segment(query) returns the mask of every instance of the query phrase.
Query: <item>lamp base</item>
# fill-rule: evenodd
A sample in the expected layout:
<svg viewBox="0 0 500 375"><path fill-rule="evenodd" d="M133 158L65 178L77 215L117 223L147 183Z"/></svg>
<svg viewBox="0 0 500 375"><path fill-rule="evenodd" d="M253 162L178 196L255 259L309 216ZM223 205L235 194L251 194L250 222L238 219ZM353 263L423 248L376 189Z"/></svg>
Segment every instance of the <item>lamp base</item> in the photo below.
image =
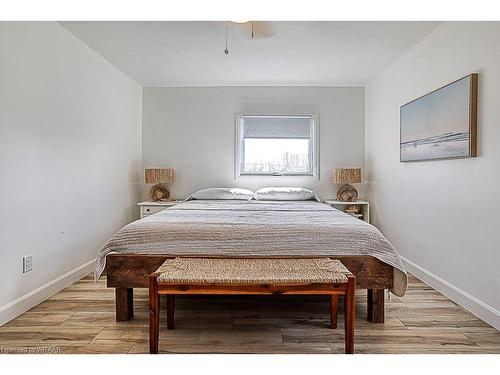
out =
<svg viewBox="0 0 500 375"><path fill-rule="evenodd" d="M348 184L343 184L337 191L337 200L344 202L352 202L356 201L358 197L358 193L356 189L352 185Z"/></svg>
<svg viewBox="0 0 500 375"><path fill-rule="evenodd" d="M164 200L168 200L170 196L170 193L166 186L166 185L159 183L151 187L150 192L150 200L154 202L162 201Z"/></svg>

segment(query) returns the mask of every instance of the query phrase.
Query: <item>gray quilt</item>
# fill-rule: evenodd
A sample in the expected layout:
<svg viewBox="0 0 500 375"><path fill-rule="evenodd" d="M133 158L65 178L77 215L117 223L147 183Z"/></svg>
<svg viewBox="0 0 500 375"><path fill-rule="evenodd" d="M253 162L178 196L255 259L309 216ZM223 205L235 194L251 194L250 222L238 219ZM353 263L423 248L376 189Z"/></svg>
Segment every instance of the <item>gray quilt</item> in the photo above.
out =
<svg viewBox="0 0 500 375"><path fill-rule="evenodd" d="M125 226L106 244L97 257L95 268L96 278L104 271L106 255L111 253L162 254L174 256L283 257L308 257L346 255L369 255L395 267L393 288L392 292L398 296L404 295L407 284L407 275L400 257L393 247L377 228L363 221L350 216L325 204L312 201L198 201L194 200L179 204Z"/></svg>

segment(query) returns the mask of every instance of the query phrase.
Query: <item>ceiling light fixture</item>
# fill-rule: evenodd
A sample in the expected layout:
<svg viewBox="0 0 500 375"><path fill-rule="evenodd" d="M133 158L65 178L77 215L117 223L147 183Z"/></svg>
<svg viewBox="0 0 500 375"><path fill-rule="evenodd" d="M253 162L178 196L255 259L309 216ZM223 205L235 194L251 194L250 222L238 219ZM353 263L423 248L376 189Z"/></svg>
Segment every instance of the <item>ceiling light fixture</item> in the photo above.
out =
<svg viewBox="0 0 500 375"><path fill-rule="evenodd" d="M251 33L250 35L253 40L254 38L254 21L244 20L240 20L238 21L231 21L232 23L241 24L245 24L249 22L251 23Z"/></svg>
<svg viewBox="0 0 500 375"><path fill-rule="evenodd" d="M224 52L227 56L229 53L228 45L229 31L229 23L233 23L238 25L242 25L250 22L250 37L253 41L253 39L258 39L271 37L275 35L274 29L270 22L260 21L245 21L225 21L225 48ZM247 26L244 27L247 28Z"/></svg>

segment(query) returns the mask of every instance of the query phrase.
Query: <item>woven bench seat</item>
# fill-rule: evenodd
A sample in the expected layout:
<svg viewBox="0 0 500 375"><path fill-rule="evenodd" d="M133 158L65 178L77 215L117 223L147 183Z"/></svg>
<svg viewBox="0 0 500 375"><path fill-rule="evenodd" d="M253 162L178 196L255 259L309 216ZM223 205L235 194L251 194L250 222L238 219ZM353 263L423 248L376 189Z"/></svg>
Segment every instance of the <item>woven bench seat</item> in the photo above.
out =
<svg viewBox="0 0 500 375"><path fill-rule="evenodd" d="M176 258L166 260L158 270L158 283L185 283L208 284L291 284L314 283L347 283L347 276L350 272L340 261L326 258L311 259L279 258L231 258L227 259L219 258Z"/></svg>
<svg viewBox="0 0 500 375"><path fill-rule="evenodd" d="M331 328L337 328L338 296L344 296L345 320L345 353L354 353L355 278L340 261L326 258L179 258L166 260L149 278L150 343L150 353L158 353L159 327L159 295L167 295L167 329L174 329L174 317L175 295L196 294L224 294L231 295L254 294L280 294L329 295L330 299Z"/></svg>

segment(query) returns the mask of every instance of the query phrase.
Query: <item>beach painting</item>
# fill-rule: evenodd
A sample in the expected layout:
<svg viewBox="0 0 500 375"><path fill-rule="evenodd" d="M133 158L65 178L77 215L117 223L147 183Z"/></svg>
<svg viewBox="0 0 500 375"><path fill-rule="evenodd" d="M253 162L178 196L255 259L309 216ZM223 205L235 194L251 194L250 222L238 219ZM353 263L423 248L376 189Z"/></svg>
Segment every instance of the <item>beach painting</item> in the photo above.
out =
<svg viewBox="0 0 500 375"><path fill-rule="evenodd" d="M400 110L400 162L454 158L459 158L476 156L477 86L477 74L472 74L402 106Z"/></svg>

